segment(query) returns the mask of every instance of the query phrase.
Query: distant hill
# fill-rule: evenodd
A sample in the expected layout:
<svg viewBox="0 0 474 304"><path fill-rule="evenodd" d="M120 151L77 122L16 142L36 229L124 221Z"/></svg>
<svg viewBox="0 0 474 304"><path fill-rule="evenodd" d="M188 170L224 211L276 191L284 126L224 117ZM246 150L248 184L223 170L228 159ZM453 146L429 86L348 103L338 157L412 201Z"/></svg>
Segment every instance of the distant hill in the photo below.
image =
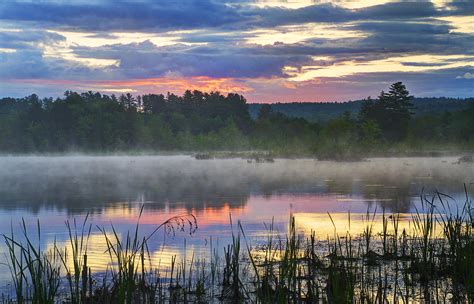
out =
<svg viewBox="0 0 474 304"><path fill-rule="evenodd" d="M363 100L344 102L339 103L329 102L288 103L276 103L271 105L273 110L287 115L291 117L300 117L312 122L323 122L341 115L347 110L353 115L357 115L362 104ZM458 111L467 108L470 104L474 104L474 98L449 98L442 97L438 98L414 98L413 103L415 107L414 111L416 116L432 113L438 113L446 111L451 112ZM252 118L256 118L259 110L263 104L254 103L249 105L249 110Z"/></svg>

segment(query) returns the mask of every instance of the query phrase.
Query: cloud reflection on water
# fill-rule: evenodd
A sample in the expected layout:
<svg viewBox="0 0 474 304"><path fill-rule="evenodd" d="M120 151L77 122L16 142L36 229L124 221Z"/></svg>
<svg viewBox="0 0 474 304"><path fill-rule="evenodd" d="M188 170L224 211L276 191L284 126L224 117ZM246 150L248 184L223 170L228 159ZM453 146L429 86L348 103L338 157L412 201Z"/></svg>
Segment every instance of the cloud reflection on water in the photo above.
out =
<svg viewBox="0 0 474 304"><path fill-rule="evenodd" d="M334 228L326 212L331 213L339 234L344 234L348 229L347 214L351 213L351 232L358 233L365 227L361 217L368 210L403 213L400 229L406 228L407 222L423 188L428 192L438 189L457 198L461 205L464 201L463 184L473 182L473 165L453 164L456 158L431 158L373 159L367 162L349 163L320 162L310 159L298 160L278 159L272 164L248 164L244 159L206 160L197 161L188 156L130 157L98 157L72 156L68 157L0 157L0 228L3 233L10 231L11 224L18 233L20 218L25 218L29 231L34 233L37 218L42 223L42 248L51 247L55 239L58 244L65 246L67 238L64 221L75 216L80 223L86 213L90 213L90 220L94 227L89 247L90 261L96 271L104 271L110 258L105 252L105 241L95 225L111 230L111 222L121 236L134 229L142 204L144 212L140 221L140 232L148 236L160 223L177 214L191 213L196 216L199 228L195 234L178 233L173 237L160 232L150 242L153 263L168 267L173 256L190 258L194 251L196 258L209 256L211 240L215 249L222 249L231 238L230 213L234 221L241 220L249 238L257 241L265 235L264 224L274 220L276 231L285 234L290 211L295 215L297 230L307 232L314 230L320 238L333 234ZM379 231L381 223L377 219L373 230ZM8 272L3 272L0 281L8 280ZM5 251L0 245L0 255Z"/></svg>

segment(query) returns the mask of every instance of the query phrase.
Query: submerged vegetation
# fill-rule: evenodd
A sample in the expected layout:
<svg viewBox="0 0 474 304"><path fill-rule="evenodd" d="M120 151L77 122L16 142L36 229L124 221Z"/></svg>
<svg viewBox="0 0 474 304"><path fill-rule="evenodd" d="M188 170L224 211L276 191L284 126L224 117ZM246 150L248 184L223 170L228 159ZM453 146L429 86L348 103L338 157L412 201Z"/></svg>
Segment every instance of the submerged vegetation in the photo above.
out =
<svg viewBox="0 0 474 304"><path fill-rule="evenodd" d="M179 230L192 234L198 226L193 215L176 216L163 223L147 236L141 235L139 218L134 231L121 236L114 228L97 228L103 237L110 263L105 272L95 272L88 263L88 242L93 229L87 215L81 224L66 222L70 242L63 247L54 242L52 247L42 248L35 244L41 239L40 223L37 226L37 238L28 232L24 220L21 224L23 235L5 234L3 238L7 246L7 261L11 274L14 291L10 297L4 296L3 301L7 303L156 303L216 302L235 303L253 302L258 303L411 303L415 302L438 303L474 303L474 209L466 190L465 204L459 209L454 209L451 197L438 192L433 195L421 195L421 206L412 216L409 230L400 229L400 214L381 214L382 232L374 231L375 212L367 212L363 219L365 227L361 232L350 232L351 215L348 214L349 231L339 231L334 224L334 234L324 239L317 239L315 231L305 235L298 232L296 220L291 215L288 228L284 235L275 230L273 223L266 225L265 237L253 240L240 222L233 224L232 241L225 247L223 257L213 245L207 260L197 259L194 255L181 258L173 257L170 265L164 270L151 262L148 242L160 228L171 234Z"/></svg>
<svg viewBox="0 0 474 304"><path fill-rule="evenodd" d="M266 151L282 156L315 156L327 159L360 159L361 155L403 154L422 151L470 150L474 145L474 103L465 101L462 107L452 107L453 111L420 112L415 116L411 95L402 83L394 83L387 93L382 92L377 99L367 99L355 110L348 106L348 110L337 117L322 121L309 121L303 118L291 117L273 109L272 105L260 105L257 115L252 118L245 98L237 94L223 95L217 92L205 93L198 91L187 91L181 96L172 94L164 95L150 94L141 96L123 95L117 97L90 92L79 94L68 90L63 98L39 98L36 94L21 99L7 98L0 99L0 153L58 153L71 151L92 153L182 151ZM436 101L431 107L437 107Z"/></svg>

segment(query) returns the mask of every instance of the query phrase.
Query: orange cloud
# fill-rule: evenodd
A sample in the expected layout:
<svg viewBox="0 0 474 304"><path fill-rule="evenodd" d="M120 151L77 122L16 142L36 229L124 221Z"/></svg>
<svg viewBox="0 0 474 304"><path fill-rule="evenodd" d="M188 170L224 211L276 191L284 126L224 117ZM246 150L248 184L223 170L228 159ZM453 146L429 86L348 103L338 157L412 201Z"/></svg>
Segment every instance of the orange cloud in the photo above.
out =
<svg viewBox="0 0 474 304"><path fill-rule="evenodd" d="M198 90L207 92L214 91L219 91L224 93L233 92L243 93L251 91L253 89L238 80L231 78L214 78L203 76L197 76L195 77L166 77L152 78L136 79L116 81L109 81L97 82L96 85L112 91L112 88L132 88L141 92L166 92L164 91L181 92L187 90Z"/></svg>
<svg viewBox="0 0 474 304"><path fill-rule="evenodd" d="M7 82L30 84L38 86L49 86L60 87L65 89L84 91L93 91L119 93L128 92L149 93L164 93L168 92L181 93L187 90L198 90L206 92L217 91L224 93L228 93L232 92L239 93L253 92L253 88L248 85L242 80L231 78L213 78L205 76L197 76L193 77L164 77L136 79L118 80L76 80L54 79L11 79Z"/></svg>

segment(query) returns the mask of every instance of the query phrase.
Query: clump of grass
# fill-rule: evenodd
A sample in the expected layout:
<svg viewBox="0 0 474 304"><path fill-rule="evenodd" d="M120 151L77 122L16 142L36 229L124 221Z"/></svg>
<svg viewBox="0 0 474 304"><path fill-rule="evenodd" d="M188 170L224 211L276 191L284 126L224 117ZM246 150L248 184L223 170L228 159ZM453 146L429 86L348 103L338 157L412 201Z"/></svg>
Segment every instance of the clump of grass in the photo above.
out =
<svg viewBox="0 0 474 304"><path fill-rule="evenodd" d="M24 268L23 255L21 251L22 245L15 240L15 236L13 232L13 227L11 227L11 232L10 236L4 235L5 244L7 248L8 255L7 257L9 262L7 263L10 273L15 291L15 294L17 303L22 304L24 301L23 295L24 293L24 289L25 275Z"/></svg>
<svg viewBox="0 0 474 304"><path fill-rule="evenodd" d="M42 304L57 303L59 299L58 291L63 279L61 269L66 271L65 277L69 292L60 296L68 303L155 303L158 287L161 283L160 279L150 280L157 273L153 270L148 270L146 263L149 259L147 242L158 230L162 229L169 234L174 234L179 231L188 231L191 235L197 228L196 218L192 214L179 215L171 218L161 224L148 236L141 237L139 233L139 221L143 211L143 205L133 234L129 232L122 239L112 224L112 235L103 228L98 227L99 231L103 234L110 260L110 266L106 272L102 286L93 290L92 271L88 264L87 250L91 229L87 215L79 229L75 219L72 223L66 220L66 226L69 238L69 242L64 248L60 248L54 239L52 249L45 250L41 249L41 228L38 219L37 224L37 240L33 241L27 229L26 222L22 219L21 225L23 241L18 240L14 235L12 226L10 235L3 235L7 249L8 265L11 275L15 291L15 303L25 303ZM111 274L110 282L107 282L107 274Z"/></svg>
<svg viewBox="0 0 474 304"><path fill-rule="evenodd" d="M474 227L472 202L467 195L467 189L465 189L466 197L462 209L456 208L455 213L451 208L450 201L455 201L451 196L441 193L437 193L440 202L442 207L442 212L440 212L440 217L443 228L444 236L447 242L448 254L448 262L446 260L445 271L450 272L454 279L462 288L466 290L470 302L474 300L474 244L473 231Z"/></svg>
<svg viewBox="0 0 474 304"><path fill-rule="evenodd" d="M428 293L428 283L430 279L435 278L438 274L436 271L436 261L435 257L436 251L436 242L435 237L437 220L435 214L435 200L438 195L432 195L430 198L422 193L420 198L421 206L421 210L415 206L415 213L412 217L412 220L414 228L414 242L412 246L416 258L412 260L412 266L411 271L420 276L420 280L423 284L424 297L425 299L429 298Z"/></svg>
<svg viewBox="0 0 474 304"><path fill-rule="evenodd" d="M196 218L192 215L181 215L173 217L161 224L149 235L145 237L140 237L139 231L140 223L140 219L142 215L144 206L142 206L139 215L134 232L127 232L125 238L121 238L114 226L111 224L112 235L110 236L104 228L98 228L103 234L106 244L112 267L111 266L112 281L110 291L110 299L115 303L146 303L153 298L155 289L153 285L148 285L146 280L147 274L147 266L144 260L149 260L150 256L147 243L153 236L158 231L163 228L166 233L175 235L176 231L188 231L191 235L197 228L197 223ZM185 269L183 272L183 281L184 279Z"/></svg>
<svg viewBox="0 0 474 304"><path fill-rule="evenodd" d="M62 265L66 273L66 278L68 283L70 295L70 302L73 304L77 304L82 303L86 300L87 296L91 297L91 294L87 295L87 291L92 292L90 285L92 282L90 278L91 272L87 262L87 251L88 243L91 232L92 225L87 223L89 215L87 213L79 231L77 224L76 219L73 219L72 226L68 219L65 224L68 232L69 240L69 249L67 246L63 249L55 245L55 249L61 259ZM72 267L70 266L70 262L72 262Z"/></svg>
<svg viewBox="0 0 474 304"><path fill-rule="evenodd" d="M222 290L220 298L225 301L230 301L234 303L239 303L243 301L245 297L243 292L244 286L242 283L240 275L241 255L241 241L240 230L235 234L232 228L232 243L227 246L224 250L224 264L223 271ZM232 221L232 217L230 217L230 224L233 229ZM238 224L239 228L241 226L240 221Z"/></svg>
<svg viewBox="0 0 474 304"><path fill-rule="evenodd" d="M366 255L370 254L371 242L373 238L373 230L375 217L377 210L376 208L372 214L371 214L369 209L368 208L366 214L363 220L366 224L366 225L363 231L363 236L365 243L365 251Z"/></svg>
<svg viewBox="0 0 474 304"><path fill-rule="evenodd" d="M61 278L59 262L59 258L55 250L50 250L43 251L40 246L41 240L41 231L39 221L37 223L37 245L34 245L33 241L28 233L25 221L22 219L21 225L22 229L22 233L25 243L14 239L13 231L10 236L3 235L8 251L9 262L8 263L14 283L17 299L17 303L21 303L30 302L34 304L43 304L55 303L56 298ZM28 297L24 296L27 291L31 295Z"/></svg>

